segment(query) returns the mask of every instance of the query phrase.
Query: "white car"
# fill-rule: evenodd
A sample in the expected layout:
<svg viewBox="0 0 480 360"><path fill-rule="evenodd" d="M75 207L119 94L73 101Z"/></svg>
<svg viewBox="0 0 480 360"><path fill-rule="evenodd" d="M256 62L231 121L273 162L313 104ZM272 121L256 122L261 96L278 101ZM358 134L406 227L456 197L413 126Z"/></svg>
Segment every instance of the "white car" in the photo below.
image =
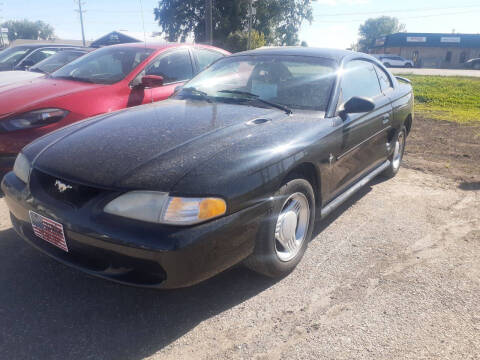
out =
<svg viewBox="0 0 480 360"><path fill-rule="evenodd" d="M53 55L24 71L22 70L6 71L0 72L0 87L31 80L42 77L49 74L77 58L89 52L87 49L70 49L61 51Z"/></svg>
<svg viewBox="0 0 480 360"><path fill-rule="evenodd" d="M413 61L404 58L396 55L384 54L380 55L372 55L381 61L386 67L399 67L412 68L414 65Z"/></svg>

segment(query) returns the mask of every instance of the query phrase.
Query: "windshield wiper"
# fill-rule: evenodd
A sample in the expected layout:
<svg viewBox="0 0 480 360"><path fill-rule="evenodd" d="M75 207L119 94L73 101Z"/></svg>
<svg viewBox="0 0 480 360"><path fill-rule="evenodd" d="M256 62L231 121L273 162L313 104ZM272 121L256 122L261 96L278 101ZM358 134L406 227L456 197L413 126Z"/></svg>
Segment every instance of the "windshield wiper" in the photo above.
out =
<svg viewBox="0 0 480 360"><path fill-rule="evenodd" d="M44 71L39 68L30 68L29 71L32 72L42 73L45 74L49 74L48 72Z"/></svg>
<svg viewBox="0 0 480 360"><path fill-rule="evenodd" d="M76 77L72 76L55 76L52 78L57 79L61 79L77 81L91 83L95 83L95 82L89 79L85 78Z"/></svg>
<svg viewBox="0 0 480 360"><path fill-rule="evenodd" d="M184 91L191 95L194 95L199 96L208 102L212 102L211 99L206 92L204 92L193 87L187 87L181 89L180 93L184 92Z"/></svg>
<svg viewBox="0 0 480 360"><path fill-rule="evenodd" d="M245 91L237 90L220 90L219 93L225 93L243 95L255 100L257 100L263 103L272 107L274 107L284 111L285 112L289 115L292 114L292 110L286 106L273 102L263 99L258 95L256 94Z"/></svg>

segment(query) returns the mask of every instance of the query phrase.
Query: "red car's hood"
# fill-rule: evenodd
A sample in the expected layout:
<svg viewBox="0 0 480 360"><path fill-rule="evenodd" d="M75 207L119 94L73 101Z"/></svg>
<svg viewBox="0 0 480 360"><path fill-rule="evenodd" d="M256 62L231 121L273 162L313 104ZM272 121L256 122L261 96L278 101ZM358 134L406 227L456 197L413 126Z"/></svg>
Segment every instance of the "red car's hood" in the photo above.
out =
<svg viewBox="0 0 480 360"><path fill-rule="evenodd" d="M9 86L0 87L0 118L13 113L23 113L21 112L52 106L51 101L61 97L101 87L106 85L88 83L75 81L63 80L47 78L40 78L27 83L13 84Z"/></svg>

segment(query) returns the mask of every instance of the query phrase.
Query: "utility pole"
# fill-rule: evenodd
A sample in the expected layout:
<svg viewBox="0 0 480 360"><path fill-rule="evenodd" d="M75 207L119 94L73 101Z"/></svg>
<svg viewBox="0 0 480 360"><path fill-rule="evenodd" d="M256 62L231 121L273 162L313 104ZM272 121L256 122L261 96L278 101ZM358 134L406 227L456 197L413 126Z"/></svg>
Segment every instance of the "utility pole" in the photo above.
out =
<svg viewBox="0 0 480 360"><path fill-rule="evenodd" d="M78 0L78 3L79 9L75 11L78 11L80 16L81 29L82 33L82 39L83 45L85 48L86 44L85 39L84 27L83 18L83 14L84 10L82 10L82 0Z"/></svg>
<svg viewBox="0 0 480 360"><path fill-rule="evenodd" d="M248 13L249 18L248 27L248 39L247 50L250 50L252 46L251 41L252 32L253 16L256 15L256 8L253 7L253 4L254 0L249 0Z"/></svg>
<svg viewBox="0 0 480 360"><path fill-rule="evenodd" d="M213 8L212 1L214 0L205 0L205 26L206 38L206 42L211 45L213 42L213 34L212 15L212 6Z"/></svg>

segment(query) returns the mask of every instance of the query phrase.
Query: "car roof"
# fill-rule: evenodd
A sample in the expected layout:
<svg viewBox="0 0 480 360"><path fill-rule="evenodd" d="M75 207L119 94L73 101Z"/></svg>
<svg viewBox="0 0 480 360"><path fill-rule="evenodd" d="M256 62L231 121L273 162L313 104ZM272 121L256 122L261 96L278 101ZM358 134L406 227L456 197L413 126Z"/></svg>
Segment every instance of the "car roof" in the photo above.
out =
<svg viewBox="0 0 480 360"><path fill-rule="evenodd" d="M56 43L52 44L26 44L13 46L10 48L26 48L33 49L47 47L59 47L78 48L78 46L65 44L59 44Z"/></svg>
<svg viewBox="0 0 480 360"><path fill-rule="evenodd" d="M185 43L179 43L159 42L136 42L132 43L126 43L111 45L107 47L146 47L150 49L158 50L168 48L187 46L196 46L206 48L210 48L226 52L225 50L208 45L199 44Z"/></svg>
<svg viewBox="0 0 480 360"><path fill-rule="evenodd" d="M318 57L331 59L339 63L345 58L353 56L363 57L370 59L373 58L367 54L346 50L323 48L292 46L285 46L281 47L265 47L253 50L237 53L231 56L246 55L279 55L302 56Z"/></svg>

